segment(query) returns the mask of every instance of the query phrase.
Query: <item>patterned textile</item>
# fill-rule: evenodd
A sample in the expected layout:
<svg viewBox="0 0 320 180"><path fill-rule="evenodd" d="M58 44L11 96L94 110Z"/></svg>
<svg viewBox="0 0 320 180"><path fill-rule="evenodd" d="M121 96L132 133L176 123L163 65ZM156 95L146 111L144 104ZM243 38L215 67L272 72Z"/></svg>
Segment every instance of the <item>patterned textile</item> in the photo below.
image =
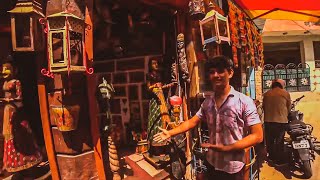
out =
<svg viewBox="0 0 320 180"><path fill-rule="evenodd" d="M251 98L239 92L235 91L233 87L231 87L231 91L225 101L219 109L215 106L214 94L211 96L205 99L196 115L202 120L206 121L208 125L209 135L209 143L214 144L220 144L227 145L232 144L244 138L249 126L256 124L261 123L259 116L257 112L255 104ZM245 156L244 151L226 152L217 152L210 149L209 150L206 157L208 162L218 170L226 172L230 174L239 172L243 168L245 160Z"/></svg>
<svg viewBox="0 0 320 180"><path fill-rule="evenodd" d="M9 172L14 172L24 170L29 168L41 162L42 160L42 156L40 152L41 151L36 151L35 154L29 156L21 153L15 149L14 140L12 139L8 139L10 140L5 140L4 151L5 152L4 157L4 165L5 169Z"/></svg>
<svg viewBox="0 0 320 180"><path fill-rule="evenodd" d="M160 108L158 103L157 98L152 98L149 103L149 108L148 123L148 127L147 131L148 133L148 137L147 137L150 144L153 144L153 136L159 132L161 131L157 128L160 127L161 127L162 123L161 122L161 117Z"/></svg>

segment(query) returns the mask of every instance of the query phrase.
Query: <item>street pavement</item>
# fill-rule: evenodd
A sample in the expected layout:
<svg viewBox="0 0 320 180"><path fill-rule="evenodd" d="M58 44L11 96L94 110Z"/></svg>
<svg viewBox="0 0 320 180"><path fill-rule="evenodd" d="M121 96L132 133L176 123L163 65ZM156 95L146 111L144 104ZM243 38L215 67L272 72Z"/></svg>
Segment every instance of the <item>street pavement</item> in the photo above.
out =
<svg viewBox="0 0 320 180"><path fill-rule="evenodd" d="M298 171L299 170L293 167L289 167L289 165L284 166L280 167L273 166L272 164L268 164L267 162L264 162L262 165L260 176L260 180L284 180L289 179L296 180L305 179L302 173ZM313 161L312 166L313 176L309 179L312 180L320 180L320 159L319 154L316 153L316 158L314 162Z"/></svg>

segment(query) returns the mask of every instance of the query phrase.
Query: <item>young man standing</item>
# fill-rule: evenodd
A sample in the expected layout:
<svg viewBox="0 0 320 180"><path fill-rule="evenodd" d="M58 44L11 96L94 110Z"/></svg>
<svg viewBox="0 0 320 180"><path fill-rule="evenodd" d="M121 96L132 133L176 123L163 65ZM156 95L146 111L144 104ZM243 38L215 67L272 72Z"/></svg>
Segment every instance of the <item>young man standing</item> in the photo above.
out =
<svg viewBox="0 0 320 180"><path fill-rule="evenodd" d="M243 171L245 159L244 149L263 141L263 133L260 119L253 100L249 97L235 90L229 83L234 73L232 60L224 56L217 56L207 61L206 64L207 71L212 85L213 95L205 99L196 115L186 121L176 128L169 131L159 128L163 131L155 135L154 140L159 141L163 141L168 139L172 136L185 132L197 126L200 121L207 121L209 132L209 143L205 143L200 146L208 148L208 151L206 157L207 172L206 177L209 179L243 180Z"/></svg>

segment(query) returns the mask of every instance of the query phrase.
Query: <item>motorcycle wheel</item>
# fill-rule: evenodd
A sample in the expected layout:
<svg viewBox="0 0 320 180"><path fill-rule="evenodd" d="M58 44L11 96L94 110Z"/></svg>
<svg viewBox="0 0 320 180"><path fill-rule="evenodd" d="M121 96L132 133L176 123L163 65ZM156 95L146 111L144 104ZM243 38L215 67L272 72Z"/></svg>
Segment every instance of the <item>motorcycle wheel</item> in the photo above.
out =
<svg viewBox="0 0 320 180"><path fill-rule="evenodd" d="M310 160L303 160L302 162L303 168L302 166L303 170L305 179L306 178L310 178L312 175L312 171L311 164Z"/></svg>

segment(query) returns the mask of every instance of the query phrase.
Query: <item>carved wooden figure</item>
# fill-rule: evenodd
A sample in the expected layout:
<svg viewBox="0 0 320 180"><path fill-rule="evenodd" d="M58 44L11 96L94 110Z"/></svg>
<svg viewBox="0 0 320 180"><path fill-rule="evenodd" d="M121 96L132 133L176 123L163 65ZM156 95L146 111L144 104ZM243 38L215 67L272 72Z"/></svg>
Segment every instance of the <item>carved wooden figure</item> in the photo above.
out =
<svg viewBox="0 0 320 180"><path fill-rule="evenodd" d="M16 172L28 169L36 165L42 161L42 155L39 148L35 142L33 136L32 131L26 118L26 114L23 107L22 100L21 84L19 80L15 78L15 69L11 61L6 61L2 66L2 77L5 80L3 86L4 96L1 100L2 103L5 103L4 112L3 123L4 147L4 156L3 160L4 164L3 170L4 169L9 172Z"/></svg>
<svg viewBox="0 0 320 180"><path fill-rule="evenodd" d="M109 162L111 171L113 174L113 180L120 180L121 178L120 173L119 175L120 166L117 149L113 138L111 135L112 128L111 123L110 106L110 102L109 102L113 95L114 91L112 84L109 84L103 77L102 79L102 83L98 85L97 98L99 106L99 110L100 112L99 114L102 126L100 127L102 127L101 131L102 141L106 143L103 144L103 149L104 151L108 151Z"/></svg>

